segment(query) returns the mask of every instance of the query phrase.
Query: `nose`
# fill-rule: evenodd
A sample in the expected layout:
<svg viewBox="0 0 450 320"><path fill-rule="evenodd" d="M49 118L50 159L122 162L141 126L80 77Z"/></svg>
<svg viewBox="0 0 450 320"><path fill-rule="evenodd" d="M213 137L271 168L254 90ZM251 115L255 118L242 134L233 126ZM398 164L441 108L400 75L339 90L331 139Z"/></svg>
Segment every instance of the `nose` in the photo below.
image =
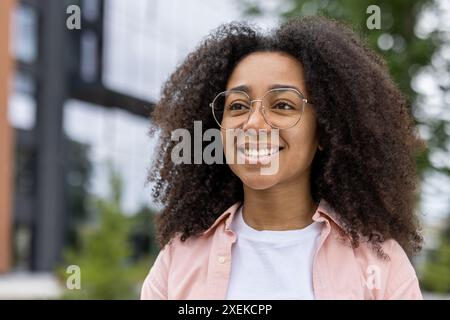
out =
<svg viewBox="0 0 450 320"><path fill-rule="evenodd" d="M253 129L257 131L261 129L268 131L266 132L270 132L271 128L271 127L265 120L263 114L262 101L260 100L256 100L252 102L252 107L251 111L247 120L244 124L242 129L245 131L249 129Z"/></svg>

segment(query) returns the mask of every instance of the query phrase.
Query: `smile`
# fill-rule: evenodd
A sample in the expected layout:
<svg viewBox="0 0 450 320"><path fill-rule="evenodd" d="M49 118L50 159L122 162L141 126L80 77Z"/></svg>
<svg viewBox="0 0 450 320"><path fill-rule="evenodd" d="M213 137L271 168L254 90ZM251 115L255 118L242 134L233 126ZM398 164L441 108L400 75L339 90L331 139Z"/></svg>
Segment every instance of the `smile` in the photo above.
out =
<svg viewBox="0 0 450 320"><path fill-rule="evenodd" d="M255 163L266 163L270 162L272 157L277 155L285 148L281 146L271 146L266 144L258 146L259 145L251 145L245 144L247 145L240 145L237 149L241 156L243 156L246 162Z"/></svg>

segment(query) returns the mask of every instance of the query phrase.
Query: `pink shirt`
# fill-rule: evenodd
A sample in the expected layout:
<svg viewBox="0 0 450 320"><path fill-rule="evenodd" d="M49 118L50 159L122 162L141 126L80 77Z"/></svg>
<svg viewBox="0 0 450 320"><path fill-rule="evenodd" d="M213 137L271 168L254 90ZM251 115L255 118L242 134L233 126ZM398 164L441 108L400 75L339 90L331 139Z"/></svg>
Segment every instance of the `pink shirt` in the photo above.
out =
<svg viewBox="0 0 450 320"><path fill-rule="evenodd" d="M416 274L407 256L399 244L393 238L382 243L384 252L389 255L390 260L381 260L367 243L360 243L359 248L353 248L340 234L341 227L336 214L326 201L322 199L312 219L323 224L313 263L313 272L312 276L315 299L423 299ZM231 248L236 239L236 235L230 228L233 217L241 203L236 203L219 216L211 227L199 236L189 238L182 243L177 236L161 250L142 286L141 299L225 299L228 287L231 267Z"/></svg>

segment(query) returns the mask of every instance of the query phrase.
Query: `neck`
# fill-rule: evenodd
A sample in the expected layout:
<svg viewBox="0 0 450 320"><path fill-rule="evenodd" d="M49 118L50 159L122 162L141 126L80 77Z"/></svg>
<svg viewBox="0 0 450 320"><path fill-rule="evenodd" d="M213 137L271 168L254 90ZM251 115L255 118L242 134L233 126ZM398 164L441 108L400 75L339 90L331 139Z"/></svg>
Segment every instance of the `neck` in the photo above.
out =
<svg viewBox="0 0 450 320"><path fill-rule="evenodd" d="M309 179L294 181L280 184L265 190L258 190L252 189L244 185L244 195L243 218L248 225L257 230L284 230L301 229L307 226L313 222L312 217L317 208L318 204L313 201L310 191L309 184Z"/></svg>

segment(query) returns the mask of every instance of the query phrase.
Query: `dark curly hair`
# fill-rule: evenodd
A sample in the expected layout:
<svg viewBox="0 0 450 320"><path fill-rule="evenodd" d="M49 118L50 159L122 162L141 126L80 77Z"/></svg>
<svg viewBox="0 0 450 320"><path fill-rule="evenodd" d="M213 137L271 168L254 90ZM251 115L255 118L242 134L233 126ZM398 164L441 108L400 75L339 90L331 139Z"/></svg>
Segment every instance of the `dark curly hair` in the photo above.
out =
<svg viewBox="0 0 450 320"><path fill-rule="evenodd" d="M153 197L164 206L158 218L158 241L162 247L178 234L182 241L207 229L221 213L235 202L244 200L242 183L226 164L174 164L171 160L171 151L177 142L171 140L172 129L184 128L194 134L194 121L202 120L202 129L218 128L208 105L218 92L225 90L227 80L236 64L248 54L259 51L285 52L296 58L303 66L306 85L316 108L319 142L324 149L317 152L312 163L311 190L314 201L325 199L337 212L345 226L345 230L353 246L357 247L361 241L368 241L378 255L384 255L381 245L387 239L396 239L408 254L421 250L422 239L414 212L417 178L415 156L425 145L418 137L409 103L390 77L386 63L376 54L343 23L321 17L306 17L289 20L266 35L248 24L234 22L220 26L199 45L181 64L164 84L161 98L152 113L150 134L158 134L159 140L154 163L148 179L153 185Z"/></svg>

